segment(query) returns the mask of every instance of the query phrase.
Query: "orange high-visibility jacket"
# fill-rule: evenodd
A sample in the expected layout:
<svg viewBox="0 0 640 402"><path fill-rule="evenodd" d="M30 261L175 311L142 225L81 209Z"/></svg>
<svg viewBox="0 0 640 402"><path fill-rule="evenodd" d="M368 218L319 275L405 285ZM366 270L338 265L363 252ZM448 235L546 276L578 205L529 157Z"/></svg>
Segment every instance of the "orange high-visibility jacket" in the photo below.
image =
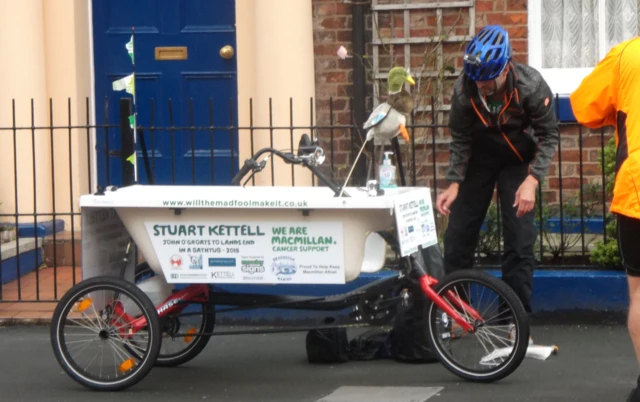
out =
<svg viewBox="0 0 640 402"><path fill-rule="evenodd" d="M582 82L577 90L570 95L570 102L577 121L590 128L597 128L613 125L616 129L616 179L610 212L640 219L640 37L617 44Z"/></svg>

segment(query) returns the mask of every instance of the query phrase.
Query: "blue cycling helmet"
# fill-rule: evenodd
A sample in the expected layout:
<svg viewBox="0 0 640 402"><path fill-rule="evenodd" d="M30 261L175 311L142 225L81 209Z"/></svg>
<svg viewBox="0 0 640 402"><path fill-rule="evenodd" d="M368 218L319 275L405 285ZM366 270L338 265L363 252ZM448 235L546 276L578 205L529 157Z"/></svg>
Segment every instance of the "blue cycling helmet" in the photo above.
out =
<svg viewBox="0 0 640 402"><path fill-rule="evenodd" d="M475 81L483 81L492 80L499 76L512 58L512 52L508 37L508 33L503 27L492 25L484 28L475 36L466 49L464 56L464 73L471 79Z"/></svg>

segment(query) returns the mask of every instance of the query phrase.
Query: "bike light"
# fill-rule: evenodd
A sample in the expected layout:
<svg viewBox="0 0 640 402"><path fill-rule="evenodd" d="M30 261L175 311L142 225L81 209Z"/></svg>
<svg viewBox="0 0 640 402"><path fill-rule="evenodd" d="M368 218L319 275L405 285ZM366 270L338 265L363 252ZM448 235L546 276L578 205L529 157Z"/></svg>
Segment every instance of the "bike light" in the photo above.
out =
<svg viewBox="0 0 640 402"><path fill-rule="evenodd" d="M194 337L193 334L195 334L197 332L195 328L190 328L187 332L188 335L184 337L185 344L186 343L188 343L192 341Z"/></svg>
<svg viewBox="0 0 640 402"><path fill-rule="evenodd" d="M76 312L83 312L89 308L93 303L92 299L91 298L87 298L83 300L77 304Z"/></svg>
<svg viewBox="0 0 640 402"><path fill-rule="evenodd" d="M130 358L122 362L119 367L120 372L124 373L129 370L132 369L135 363L134 359Z"/></svg>

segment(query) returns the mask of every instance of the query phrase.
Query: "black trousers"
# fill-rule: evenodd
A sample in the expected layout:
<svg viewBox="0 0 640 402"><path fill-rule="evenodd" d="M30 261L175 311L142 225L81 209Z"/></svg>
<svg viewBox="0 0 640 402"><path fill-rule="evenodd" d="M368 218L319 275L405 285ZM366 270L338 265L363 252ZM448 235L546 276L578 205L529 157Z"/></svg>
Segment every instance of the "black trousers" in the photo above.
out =
<svg viewBox="0 0 640 402"><path fill-rule="evenodd" d="M503 232L504 250L502 262L502 278L518 295L527 312L531 312L531 303L533 272L536 262L534 254L534 245L537 231L534 225L534 209L520 218L516 217L517 208L513 207L517 190L528 175L528 163L501 163L497 158L486 155L478 155L470 159L465 180L460 184L458 195L450 208L449 223L444 236L444 248L445 270L447 274L460 269L469 269L473 267L475 249L477 244L480 229L491 201L494 189L497 182Z"/></svg>

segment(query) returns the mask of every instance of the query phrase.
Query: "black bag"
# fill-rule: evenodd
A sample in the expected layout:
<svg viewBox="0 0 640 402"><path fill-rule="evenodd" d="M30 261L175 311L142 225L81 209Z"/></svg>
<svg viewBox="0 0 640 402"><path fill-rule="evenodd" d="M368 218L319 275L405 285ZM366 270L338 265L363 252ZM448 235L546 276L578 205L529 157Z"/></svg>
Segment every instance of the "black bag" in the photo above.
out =
<svg viewBox="0 0 640 402"><path fill-rule="evenodd" d="M307 333L306 340L306 350L309 363L328 363L345 362L349 360L348 349L348 341L346 328L330 328L332 329L311 330Z"/></svg>
<svg viewBox="0 0 640 402"><path fill-rule="evenodd" d="M408 289L411 294L412 305L409 309L399 310L396 316L394 326L390 334L391 353L395 360L410 363L430 363L437 362L436 354L430 349L428 338L429 334L426 307L429 300L417 283ZM444 277L444 262L439 245L436 244L425 249L420 253L416 253L416 263L420 264L434 278L440 280Z"/></svg>
<svg viewBox="0 0 640 402"><path fill-rule="evenodd" d="M380 358L387 358L391 357L389 336L390 330L386 329L372 329L354 338L350 341L348 350L349 358L352 360L360 361L365 360L372 360Z"/></svg>

